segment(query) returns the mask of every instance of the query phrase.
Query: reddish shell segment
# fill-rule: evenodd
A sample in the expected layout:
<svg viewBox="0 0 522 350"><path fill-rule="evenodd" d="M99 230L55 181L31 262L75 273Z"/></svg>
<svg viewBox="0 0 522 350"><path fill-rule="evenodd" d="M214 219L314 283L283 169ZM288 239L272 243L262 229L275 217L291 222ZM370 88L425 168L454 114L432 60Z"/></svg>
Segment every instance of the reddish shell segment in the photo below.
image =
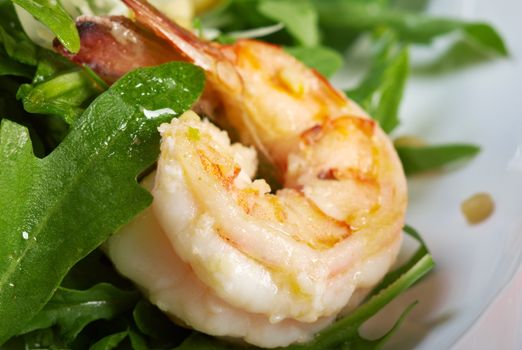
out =
<svg viewBox="0 0 522 350"><path fill-rule="evenodd" d="M81 45L80 51L76 54L69 53L58 40L54 40L54 47L59 53L80 65L86 64L92 69L105 81L110 84L128 72L139 67L152 66L176 60L185 60L181 54L172 48L169 44L142 28L134 22L124 17L94 17L85 16L77 18L76 25L80 35Z"/></svg>

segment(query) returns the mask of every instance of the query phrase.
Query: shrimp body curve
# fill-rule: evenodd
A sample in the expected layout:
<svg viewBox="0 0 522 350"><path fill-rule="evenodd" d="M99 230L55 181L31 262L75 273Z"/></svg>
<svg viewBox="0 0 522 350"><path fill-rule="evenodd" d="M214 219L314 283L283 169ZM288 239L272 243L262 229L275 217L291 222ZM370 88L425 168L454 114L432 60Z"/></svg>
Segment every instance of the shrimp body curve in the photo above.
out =
<svg viewBox="0 0 522 350"><path fill-rule="evenodd" d="M253 145L274 167L283 188L274 192L264 180L255 178L258 161L254 148L231 143L228 134L192 112L161 126L161 153L156 173L144 182L155 197L152 206L108 241L106 248L117 269L140 286L153 302L179 322L212 335L240 338L261 347L275 347L308 340L318 331L358 304L389 270L399 251L407 202L406 182L400 161L388 137L358 106L336 90L323 78L275 46L251 40L242 40L232 45L222 46L202 41L162 17L145 3L138 0L124 0L135 12L138 21L174 46L185 58L207 70L207 91L196 108L219 124L229 126L244 144Z"/></svg>

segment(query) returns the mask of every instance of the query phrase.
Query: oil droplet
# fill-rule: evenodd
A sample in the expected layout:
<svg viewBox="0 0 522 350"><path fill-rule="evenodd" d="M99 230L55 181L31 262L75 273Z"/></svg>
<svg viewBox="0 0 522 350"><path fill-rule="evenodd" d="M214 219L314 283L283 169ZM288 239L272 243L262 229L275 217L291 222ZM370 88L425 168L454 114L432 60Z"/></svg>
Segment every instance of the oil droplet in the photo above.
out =
<svg viewBox="0 0 522 350"><path fill-rule="evenodd" d="M469 224L477 224L483 221L489 217L493 213L494 209L494 203L492 198L490 194L486 193L477 193L463 201L461 205L461 210L467 220Z"/></svg>

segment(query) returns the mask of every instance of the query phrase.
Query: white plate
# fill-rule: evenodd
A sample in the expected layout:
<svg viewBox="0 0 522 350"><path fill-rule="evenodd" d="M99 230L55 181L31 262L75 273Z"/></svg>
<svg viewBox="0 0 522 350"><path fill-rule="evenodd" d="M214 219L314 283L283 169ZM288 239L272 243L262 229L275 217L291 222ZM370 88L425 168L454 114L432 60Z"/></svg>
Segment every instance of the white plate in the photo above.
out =
<svg viewBox="0 0 522 350"><path fill-rule="evenodd" d="M413 74L408 84L401 112L403 122L396 134L418 134L431 143L468 142L480 145L483 151L476 158L440 174L410 178L410 204L407 221L422 234L433 254L438 267L423 282L389 305L367 331L373 333L387 329L406 306L414 300L420 300L419 304L387 346L391 349L522 349L522 336L515 330L522 329L522 269L508 290L504 291L489 311L477 322L498 294L508 283L521 264L522 240L522 2L515 0L486 1L469 1L433 0L429 12L435 14L489 22L495 26L506 40L510 53L510 58L493 60L453 70L449 69L430 74ZM459 209L462 200L477 192L488 192L493 196L496 207L494 214L484 223L474 226L467 225ZM428 48L416 48L412 50L412 62L417 65L447 47L447 41L443 40Z"/></svg>

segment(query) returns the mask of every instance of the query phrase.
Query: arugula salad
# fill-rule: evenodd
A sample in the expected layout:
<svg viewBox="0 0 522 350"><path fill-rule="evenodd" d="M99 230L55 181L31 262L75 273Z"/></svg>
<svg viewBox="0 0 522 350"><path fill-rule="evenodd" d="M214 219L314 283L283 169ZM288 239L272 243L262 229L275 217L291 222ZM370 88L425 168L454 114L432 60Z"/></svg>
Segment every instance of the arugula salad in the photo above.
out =
<svg viewBox="0 0 522 350"><path fill-rule="evenodd" d="M113 82L92 66L74 63L66 53L77 54L82 44L75 20L77 16L132 15L118 0L94 1L0 0L0 240L0 349L222 349L255 347L229 342L178 326L152 304L132 282L119 275L103 251L103 244L112 235L151 205L152 195L139 184L153 169L160 153L159 126L191 109L205 91L205 72L191 63L176 61L134 69ZM439 169L449 163L473 156L479 152L479 146L464 143L429 145L412 138L397 137L393 130L400 124L400 103L409 73L409 46L428 45L443 36L466 46L468 55L482 55L491 59L508 55L502 39L490 24L427 16L417 1L414 5L402 0L233 0L223 1L157 0L153 3L163 12L201 37L223 44L230 44L241 38L255 38L282 46L285 51L329 79L350 63L346 54L363 41L366 45L368 64L357 84L345 93L378 122L381 128L395 140L395 147L407 176ZM419 242L418 248L405 263L389 272L354 310L320 331L308 342L289 345L287 349L379 349L399 328L401 322L417 303L408 306L391 329L379 339L366 339L359 334L359 328L386 305L428 273L435 264L419 233L407 224L402 231ZM169 113L152 115L144 112L168 109Z"/></svg>

